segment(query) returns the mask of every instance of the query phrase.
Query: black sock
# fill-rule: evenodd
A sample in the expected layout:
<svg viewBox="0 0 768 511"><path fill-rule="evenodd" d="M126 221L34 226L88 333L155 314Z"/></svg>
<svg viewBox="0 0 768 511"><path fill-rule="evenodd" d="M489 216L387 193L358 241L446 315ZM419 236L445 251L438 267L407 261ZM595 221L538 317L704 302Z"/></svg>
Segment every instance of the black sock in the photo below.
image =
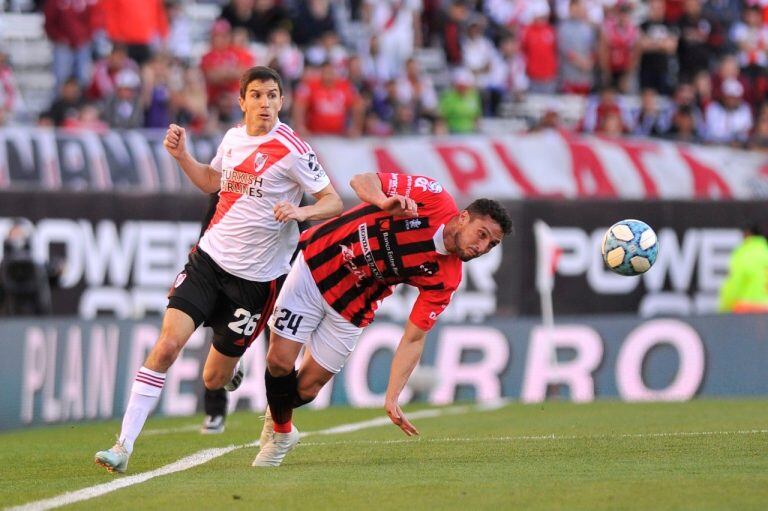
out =
<svg viewBox="0 0 768 511"><path fill-rule="evenodd" d="M290 422L292 418L293 405L295 396L297 396L297 373L295 369L287 375L276 377L272 376L267 368L265 375L265 383L267 398L273 419L276 424L285 424Z"/></svg>
<svg viewBox="0 0 768 511"><path fill-rule="evenodd" d="M215 390L206 389L204 395L204 408L206 415L216 416L219 415L226 416L228 401L227 391L223 388Z"/></svg>

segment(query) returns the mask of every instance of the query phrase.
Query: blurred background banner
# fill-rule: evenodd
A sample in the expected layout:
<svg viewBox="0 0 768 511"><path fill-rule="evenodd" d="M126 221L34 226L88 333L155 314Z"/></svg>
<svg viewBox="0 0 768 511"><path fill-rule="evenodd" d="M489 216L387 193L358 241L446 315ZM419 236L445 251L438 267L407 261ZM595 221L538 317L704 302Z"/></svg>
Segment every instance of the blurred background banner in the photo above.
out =
<svg viewBox="0 0 768 511"><path fill-rule="evenodd" d="M768 316L736 315L643 320L633 316L572 316L558 322L550 334L534 319L492 319L480 325L442 323L430 332L422 364L435 370L415 388L406 390L404 396L443 405L464 398L489 403L504 397L533 403L557 396L585 403L601 397L631 401L654 400L687 400L697 396L753 396L768 393L768 383L763 374L767 355ZM0 347L4 354L0 362L0 383L4 389L0 403L0 430L36 424L120 417L134 374L158 335L159 321L107 321L49 320L2 320ZM399 324L377 322L365 331L357 348L342 373L333 380L310 406L322 408L329 405L382 406L391 357L403 329ZM159 413L169 415L191 415L197 410L200 395L202 362L207 350L207 329L198 330L168 374ZM230 407L261 411L265 405L263 383L265 341L262 336L246 353L247 378L230 401Z"/></svg>
<svg viewBox="0 0 768 511"><path fill-rule="evenodd" d="M342 194L351 193L346 184L357 173L376 170L426 175L438 180L452 193L465 198L487 195L503 199L547 197L564 198L690 199L699 198L732 199L754 199L768 196L768 168L764 155L723 147L707 147L645 139L627 139L583 135L551 130L532 134L469 135L458 137L402 137L349 139L337 137L319 137L310 141ZM161 145L165 130L118 130L99 133L81 130L55 130L26 127L0 128L0 189L120 191L129 189L136 192L195 192L194 188ZM219 136L190 136L190 151L200 161L210 161L216 152Z"/></svg>
<svg viewBox="0 0 768 511"><path fill-rule="evenodd" d="M752 219L765 217L764 201L647 201L615 200L583 201L539 200L511 201L504 202L514 221L515 233L496 250L467 264L463 284L445 315L452 321L480 322L492 316L539 315L540 306L535 284L536 255L532 224L539 218L547 223L561 252L554 270L554 314L638 313L642 316L704 314L716 312L718 291L727 273L730 253L743 239L739 227ZM196 243L207 198L200 194L65 193L4 192L0 194L0 255L13 218L24 217L31 221L31 252L37 261L55 263L62 271L58 284L52 290L53 313L89 319L106 315L131 320L162 314L167 304L167 290L185 263L190 248ZM598 249L601 237L614 218L641 218L657 229L661 250L653 271L631 280L611 273L604 266ZM417 291L403 285L381 306L380 313L388 319L404 322Z"/></svg>

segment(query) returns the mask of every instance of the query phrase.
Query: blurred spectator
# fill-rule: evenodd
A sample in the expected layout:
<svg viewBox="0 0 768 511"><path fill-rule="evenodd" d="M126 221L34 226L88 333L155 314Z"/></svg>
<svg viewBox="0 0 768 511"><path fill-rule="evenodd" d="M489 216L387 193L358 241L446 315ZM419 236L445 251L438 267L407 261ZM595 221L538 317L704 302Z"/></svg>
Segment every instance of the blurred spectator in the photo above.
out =
<svg viewBox="0 0 768 511"><path fill-rule="evenodd" d="M625 134L627 130L622 120L620 112L613 110L608 110L599 118L599 122L596 131L597 134L609 137L619 137Z"/></svg>
<svg viewBox="0 0 768 511"><path fill-rule="evenodd" d="M668 131L672 123L674 116L678 109L683 108L689 108L694 121L696 131L699 137L706 139L706 125L704 115L704 111L699 106L696 96L696 92L692 84L684 82L678 85L670 102L663 111L661 122L664 130Z"/></svg>
<svg viewBox="0 0 768 511"><path fill-rule="evenodd" d="M486 19L479 14L468 20L467 35L463 45L462 54L463 65L474 74L476 84L480 90L484 114L491 116L495 115L495 108L502 93L503 82L499 83L495 79L496 77L493 72L493 64L500 58L494 44L484 33L486 26Z"/></svg>
<svg viewBox="0 0 768 511"><path fill-rule="evenodd" d="M685 0L683 13L678 22L680 37L678 48L678 58L681 80L692 80L699 72L708 70L711 56L711 50L708 43L712 30L711 24L702 14L702 0Z"/></svg>
<svg viewBox="0 0 768 511"><path fill-rule="evenodd" d="M601 25L604 19L604 5L607 6L609 4L603 0L582 0L583 7L586 15L586 19L593 27L597 27ZM555 0L555 11L558 20L566 20L571 18L571 6L572 0Z"/></svg>
<svg viewBox="0 0 768 511"><path fill-rule="evenodd" d="M616 113L621 121L622 126L631 126L632 122L632 118L631 114L624 106L621 98L617 96L615 88L609 87L604 87L599 93L589 97L585 109L584 117L581 122L581 130L585 132L595 132L607 125L612 127L611 122L605 122L605 117Z"/></svg>
<svg viewBox="0 0 768 511"><path fill-rule="evenodd" d="M642 91L640 108L635 114L634 123L632 127L634 135L649 136L660 136L664 134L665 128L661 111L658 101L658 96L655 90L651 89L646 89Z"/></svg>
<svg viewBox="0 0 768 511"><path fill-rule="evenodd" d="M277 70L280 73L285 85L290 91L301 77L304 71L304 55L301 51L292 41L289 30L283 27L278 27L270 34L267 52L267 62L269 66Z"/></svg>
<svg viewBox="0 0 768 511"><path fill-rule="evenodd" d="M84 88L90 82L92 63L91 45L94 29L94 2L90 0L46 0L43 7L44 19L44 29L53 46L53 72L55 80L55 94L59 90L65 80L71 76L75 77Z"/></svg>
<svg viewBox="0 0 768 511"><path fill-rule="evenodd" d="M251 39L262 43L266 43L272 30L289 27L289 20L286 10L274 0L231 0L222 10L221 17L229 22L232 28L246 28Z"/></svg>
<svg viewBox="0 0 768 511"><path fill-rule="evenodd" d="M768 153L768 104L764 103L761 107L759 111L753 132L750 135L747 145L747 149L759 151L763 153Z"/></svg>
<svg viewBox="0 0 768 511"><path fill-rule="evenodd" d="M299 6L292 17L293 27L293 34L296 44L302 47L311 44L318 36L327 32L338 32L335 19L335 10L330 0L305 0L299 3Z"/></svg>
<svg viewBox="0 0 768 511"><path fill-rule="evenodd" d="M141 80L137 73L126 68L117 74L115 82L115 92L106 98L103 107L102 118L112 129L135 129L143 126L144 115L140 92Z"/></svg>
<svg viewBox="0 0 768 511"><path fill-rule="evenodd" d="M547 3L547 0L487 0L484 4L486 12L493 21L498 25L513 30L520 28L529 24L535 16L535 12L541 9L541 5Z"/></svg>
<svg viewBox="0 0 768 511"><path fill-rule="evenodd" d="M527 90L529 86L529 81L526 71L526 67L524 58L520 51L520 44L512 33L502 36L499 42L499 57L494 63L493 69L494 77L494 83L503 84L503 95L500 101L520 101Z"/></svg>
<svg viewBox="0 0 768 511"><path fill-rule="evenodd" d="M47 112L43 114L43 117L49 118L54 125L58 127L62 126L74 119L78 119L80 113L80 109L84 103L81 88L77 79L73 77L69 77L62 86L60 94L54 101Z"/></svg>
<svg viewBox="0 0 768 511"><path fill-rule="evenodd" d="M562 128L562 121L558 109L558 105L552 104L545 107L544 111L540 117L533 126L530 127L529 132L536 132L551 129L556 130Z"/></svg>
<svg viewBox="0 0 768 511"><path fill-rule="evenodd" d="M14 118L23 113L24 108L20 92L18 88L14 74L5 53L0 52L0 126L10 123Z"/></svg>
<svg viewBox="0 0 768 511"><path fill-rule="evenodd" d="M763 23L763 17L761 9L757 4L745 8L743 15L743 22L736 23L732 30L731 38L738 48L739 63L742 69L752 81L753 87L757 78L764 76L768 62L768 56L766 52L768 48L768 28Z"/></svg>
<svg viewBox="0 0 768 511"><path fill-rule="evenodd" d="M309 77L297 87L294 100L293 115L293 127L301 136L314 135L340 135L357 136L362 133L364 113L360 96L348 80L338 75L333 65L329 62L325 62L321 67L319 76Z"/></svg>
<svg viewBox="0 0 768 511"><path fill-rule="evenodd" d="M471 133L476 131L478 121L482 114L482 107L479 94L475 86L474 75L468 70L464 68L458 68L453 71L452 82L452 87L442 93L439 102L439 111L448 128L451 133Z"/></svg>
<svg viewBox="0 0 768 511"><path fill-rule="evenodd" d="M0 262L0 315L15 316L47 315L51 313L52 306L51 299L51 286L56 284L61 273L61 269L54 264L36 261L32 254L32 237L34 226L26 219L15 219L11 225L3 246L3 258Z"/></svg>
<svg viewBox="0 0 768 511"><path fill-rule="evenodd" d="M185 13L182 7L181 0L166 0L167 15L169 24L169 30L167 42L167 51L175 58L188 65L192 56L192 33L191 20Z"/></svg>
<svg viewBox="0 0 768 511"><path fill-rule="evenodd" d="M448 8L443 22L441 31L443 48L446 58L447 64L454 66L462 64L462 43L467 22L470 12L465 0L452 0Z"/></svg>
<svg viewBox="0 0 768 511"><path fill-rule="evenodd" d="M741 16L741 8L742 0L705 0L703 6L703 15L711 24L712 28L709 40L709 44L716 56L720 56L724 52L732 50L729 40L729 35L733 24L739 20Z"/></svg>
<svg viewBox="0 0 768 511"><path fill-rule="evenodd" d="M671 125L666 133L665 137L670 140L677 142L692 143L701 143L703 140L696 125L696 119L694 118L692 106L684 105L675 110L671 120Z"/></svg>
<svg viewBox="0 0 768 511"><path fill-rule="evenodd" d="M64 128L100 133L106 132L110 127L103 121L100 118L101 113L98 105L92 102L84 102L81 106L76 117L70 117L66 118L63 124Z"/></svg>
<svg viewBox="0 0 768 511"><path fill-rule="evenodd" d="M400 68L407 58L413 54L415 47L421 46L422 37L420 24L421 0L365 0L363 15L370 32L378 36L379 50L385 59L389 60L394 68Z"/></svg>
<svg viewBox="0 0 768 511"><path fill-rule="evenodd" d="M558 64L555 32L548 20L550 10L547 3L537 1L531 9L532 23L522 30L521 46L526 59L527 65L526 71L530 81L529 91L539 93L556 93Z"/></svg>
<svg viewBox="0 0 768 511"><path fill-rule="evenodd" d="M122 44L115 44L112 49L109 55L96 62L91 83L86 95L90 99L95 100L99 100L113 93L115 87L114 83L116 75L125 68L139 73L139 65L129 57L127 47Z"/></svg>
<svg viewBox="0 0 768 511"><path fill-rule="evenodd" d="M216 106L220 113L224 107L234 111L240 111L237 101L240 87L239 80L242 73L253 65L253 58L247 49L233 44L232 33L229 24L226 20L218 19L211 28L211 49L201 58L200 67L206 80L208 101L209 106Z"/></svg>
<svg viewBox="0 0 768 511"><path fill-rule="evenodd" d="M398 103L411 109L415 118L414 122L418 123L421 119L432 123L437 115L438 103L438 97L430 76L422 72L418 63L413 57L406 61L405 72L402 76L397 79L395 86L395 92Z"/></svg>
<svg viewBox="0 0 768 511"><path fill-rule="evenodd" d="M647 18L640 25L641 36L639 45L640 53L639 85L641 89L652 88L661 94L668 95L674 90L675 80L674 58L676 54L678 42L678 30L676 26L672 26L666 23L664 13L664 0L649 0Z"/></svg>
<svg viewBox="0 0 768 511"><path fill-rule="evenodd" d="M731 253L729 265L729 273L720 290L719 297L719 312L745 313L754 312L763 313L768 312L768 243L759 225L755 224L744 229L744 241Z"/></svg>
<svg viewBox="0 0 768 511"><path fill-rule="evenodd" d="M176 123L186 126L194 132L203 131L207 125L208 118L206 84L201 70L196 66L191 66L181 71L180 84L171 86L171 101Z"/></svg>
<svg viewBox="0 0 768 511"><path fill-rule="evenodd" d="M393 62L380 52L377 35L372 35L369 39L369 46L362 54L362 66L366 75L380 82L393 79L398 76L401 67L392 67Z"/></svg>
<svg viewBox="0 0 768 511"><path fill-rule="evenodd" d="M168 35L168 22L164 6L163 0L100 0L100 7L102 11L106 31L110 39L116 43L123 43L127 45L128 55L140 65L149 59L153 51L159 48Z"/></svg>
<svg viewBox="0 0 768 511"><path fill-rule="evenodd" d="M331 31L327 31L319 36L315 41L305 52L307 63L315 66L319 66L328 60L335 67L338 74L344 74L346 67L346 63L348 56L347 50L341 45L339 37L337 33Z"/></svg>
<svg viewBox="0 0 768 511"><path fill-rule="evenodd" d="M628 92L630 87L629 78L635 70L637 65L636 48L639 38L639 31L632 19L632 6L624 0L620 0L605 19L600 36L599 47L599 59L604 85L608 85L624 93Z"/></svg>
<svg viewBox="0 0 768 511"><path fill-rule="evenodd" d="M388 126L387 131L390 132L393 130L393 126L396 110L398 104L397 93L397 82L394 79L386 81L382 86L376 88L373 93L371 107L372 111L380 122ZM384 133L380 125L375 127L379 135ZM372 126L367 127L372 129ZM370 119L367 121L370 123Z"/></svg>
<svg viewBox="0 0 768 511"><path fill-rule="evenodd" d="M708 140L715 143L742 144L746 142L753 126L752 111L748 104L743 99L743 86L736 80L730 79L723 82L722 87L723 100L719 102L714 102L709 105L705 115Z"/></svg>
<svg viewBox="0 0 768 511"><path fill-rule="evenodd" d="M665 20L669 25L678 24L685 11L685 5L688 0L664 0L664 6ZM703 0L696 0L697 4Z"/></svg>
<svg viewBox="0 0 768 511"><path fill-rule="evenodd" d="M171 122L175 120L171 108L171 74L176 70L167 54L157 53L142 69L142 81L141 104L145 107L144 126L150 128L166 128Z"/></svg>
<svg viewBox="0 0 768 511"><path fill-rule="evenodd" d="M593 84L596 50L596 37L593 27L588 21L584 0L570 0L570 16L559 24L557 31L557 44L559 52L560 74L561 87L562 91L568 93L587 94L591 91Z"/></svg>
<svg viewBox="0 0 768 511"><path fill-rule="evenodd" d="M728 80L736 80L740 82L744 91L744 99L751 104L756 103L755 93L750 80L745 76L741 72L738 59L735 55L725 55L722 59L716 71L711 77L712 81L713 98L717 100L722 100L722 83Z"/></svg>
<svg viewBox="0 0 768 511"><path fill-rule="evenodd" d="M362 58L358 55L351 55L347 62L347 70L346 74L347 78L356 91L362 96L365 102L369 103L377 84L375 76L369 76L364 68ZM406 63L406 73L408 68Z"/></svg>

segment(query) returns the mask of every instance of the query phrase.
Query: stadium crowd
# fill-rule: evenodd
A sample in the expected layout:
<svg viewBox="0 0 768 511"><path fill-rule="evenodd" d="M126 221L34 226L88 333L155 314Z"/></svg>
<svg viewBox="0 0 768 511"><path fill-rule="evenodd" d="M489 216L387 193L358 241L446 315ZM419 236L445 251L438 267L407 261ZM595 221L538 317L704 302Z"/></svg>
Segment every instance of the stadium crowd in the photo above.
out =
<svg viewBox="0 0 768 511"><path fill-rule="evenodd" d="M610 136L637 135L768 150L768 52L768 0L234 0L222 1L220 17L211 23L207 48L196 50L182 0L165 0L135 0L41 0L35 4L45 15L45 31L52 44L56 86L49 108L36 119L42 125L99 130L110 128L163 128L173 121L199 132L220 132L239 120L238 76L251 65L270 65L279 71L286 81L286 102L282 115L301 135L367 135L472 133L481 118L505 115L505 105L523 102L530 94L551 95L551 105L530 127L565 127L556 107L562 94L585 96L584 117L571 128ZM10 122L19 95L7 57L0 55L0 122ZM447 64L425 71L418 56L426 48Z"/></svg>

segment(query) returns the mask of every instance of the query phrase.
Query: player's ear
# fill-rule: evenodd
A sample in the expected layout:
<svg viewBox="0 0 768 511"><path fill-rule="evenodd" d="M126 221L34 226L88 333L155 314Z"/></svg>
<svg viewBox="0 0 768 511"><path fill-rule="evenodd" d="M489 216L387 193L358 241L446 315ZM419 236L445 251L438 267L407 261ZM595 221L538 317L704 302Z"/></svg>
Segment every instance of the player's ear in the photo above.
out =
<svg viewBox="0 0 768 511"><path fill-rule="evenodd" d="M459 224L460 226L464 226L469 223L470 219L470 213L466 210L462 210L459 215Z"/></svg>
<svg viewBox="0 0 768 511"><path fill-rule="evenodd" d="M245 113L246 110L245 105L245 101L243 97L242 96L238 96L238 100L241 111Z"/></svg>

